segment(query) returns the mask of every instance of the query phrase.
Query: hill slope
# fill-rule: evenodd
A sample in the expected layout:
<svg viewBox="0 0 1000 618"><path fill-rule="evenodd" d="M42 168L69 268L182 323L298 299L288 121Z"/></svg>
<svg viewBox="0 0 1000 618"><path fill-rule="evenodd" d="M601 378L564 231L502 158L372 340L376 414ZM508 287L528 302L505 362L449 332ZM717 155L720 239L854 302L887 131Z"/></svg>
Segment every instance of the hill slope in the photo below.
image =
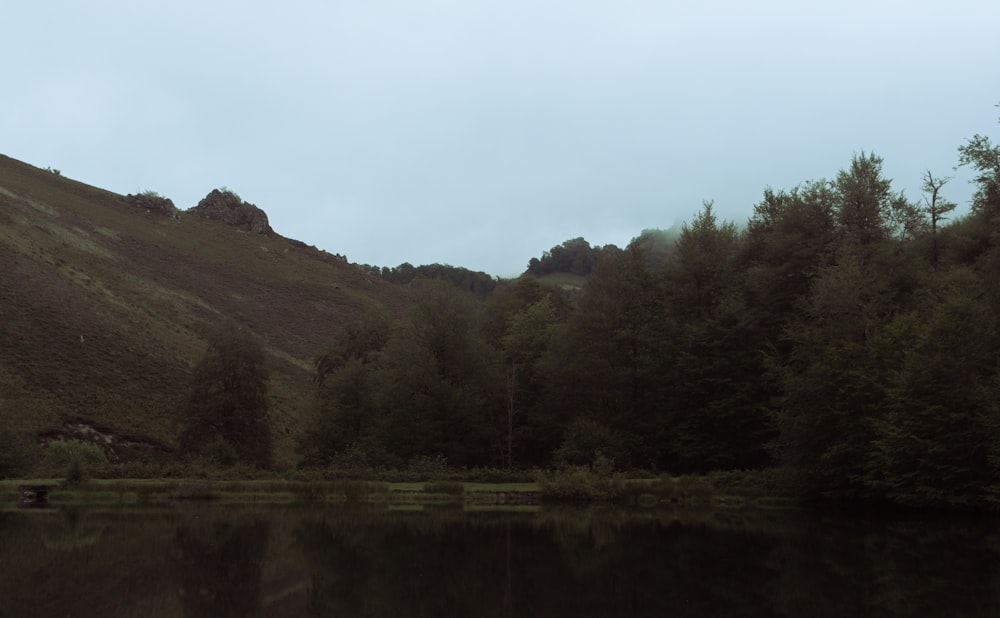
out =
<svg viewBox="0 0 1000 618"><path fill-rule="evenodd" d="M0 417L7 426L40 433L62 430L70 420L83 419L86 424L171 448L183 422L179 413L192 368L206 350L206 335L227 320L249 328L262 341L271 358L271 399L278 464L289 465L294 461L293 441L302 424L311 394L311 361L342 324L377 308L395 314L407 305L406 291L368 275L345 260L272 233L254 233L184 212L176 217L135 207L122 197L0 155Z"/></svg>

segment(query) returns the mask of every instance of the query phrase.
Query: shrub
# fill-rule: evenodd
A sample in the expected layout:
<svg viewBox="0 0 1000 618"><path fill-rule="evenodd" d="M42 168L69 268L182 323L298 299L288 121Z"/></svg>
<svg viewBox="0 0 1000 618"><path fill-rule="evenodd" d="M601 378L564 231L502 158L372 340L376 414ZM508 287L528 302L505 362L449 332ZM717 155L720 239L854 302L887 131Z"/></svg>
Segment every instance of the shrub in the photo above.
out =
<svg viewBox="0 0 1000 618"><path fill-rule="evenodd" d="M52 441L47 447L43 462L45 471L55 474L65 471L67 481L73 483L81 482L85 478L87 466L106 464L107 460L105 453L97 444L78 440Z"/></svg>
<svg viewBox="0 0 1000 618"><path fill-rule="evenodd" d="M597 474L587 466L567 466L557 470L541 473L538 480L546 498L558 501L578 502L613 501L620 496L624 488L623 482L616 476L609 476Z"/></svg>
<svg viewBox="0 0 1000 618"><path fill-rule="evenodd" d="M439 478L451 476L452 471L448 466L446 458L442 455L438 455L434 457L424 456L416 457L410 460L407 465L406 471L411 478L424 480L432 478Z"/></svg>

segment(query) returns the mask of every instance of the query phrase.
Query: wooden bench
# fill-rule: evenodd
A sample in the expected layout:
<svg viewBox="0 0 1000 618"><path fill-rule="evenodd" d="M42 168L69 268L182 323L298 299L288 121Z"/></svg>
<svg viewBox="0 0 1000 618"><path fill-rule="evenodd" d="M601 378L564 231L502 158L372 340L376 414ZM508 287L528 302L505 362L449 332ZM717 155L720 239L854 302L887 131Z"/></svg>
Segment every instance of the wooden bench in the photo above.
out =
<svg viewBox="0 0 1000 618"><path fill-rule="evenodd" d="M57 486L53 485L20 485L19 489L22 501L22 506L42 506L48 504L48 494Z"/></svg>

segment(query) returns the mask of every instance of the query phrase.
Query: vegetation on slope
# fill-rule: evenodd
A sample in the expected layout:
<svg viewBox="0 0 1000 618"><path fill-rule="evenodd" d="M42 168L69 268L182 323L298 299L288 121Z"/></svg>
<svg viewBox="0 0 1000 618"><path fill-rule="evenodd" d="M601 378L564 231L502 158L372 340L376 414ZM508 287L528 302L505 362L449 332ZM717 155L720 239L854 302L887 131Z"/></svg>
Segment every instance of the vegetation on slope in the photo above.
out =
<svg viewBox="0 0 1000 618"><path fill-rule="evenodd" d="M252 233L187 213L173 216L138 206L131 200L4 157L0 157L0 358L0 410L7 427L35 434L64 431L66 422L82 419L96 427L174 447L185 420L180 415L194 368L207 349L207 337L218 325L230 322L250 330L265 349L272 372L270 397L277 463L287 466L295 461L293 437L301 431L301 416L310 398L311 360L341 326L374 310L396 313L408 302L402 290L372 278L342 259L274 234Z"/></svg>

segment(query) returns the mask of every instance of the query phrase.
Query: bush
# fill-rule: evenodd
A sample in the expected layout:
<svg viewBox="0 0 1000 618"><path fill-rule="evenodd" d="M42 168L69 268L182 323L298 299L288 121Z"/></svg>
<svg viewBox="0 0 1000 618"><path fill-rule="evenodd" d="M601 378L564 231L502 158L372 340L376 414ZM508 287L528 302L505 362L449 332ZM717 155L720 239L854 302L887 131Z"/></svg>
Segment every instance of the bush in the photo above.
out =
<svg viewBox="0 0 1000 618"><path fill-rule="evenodd" d="M557 470L541 473L538 479L546 498L563 502L579 502L612 501L618 498L624 490L624 484L619 477L598 474L586 466L567 466Z"/></svg>
<svg viewBox="0 0 1000 618"><path fill-rule="evenodd" d="M85 479L87 466L107 464L107 458L103 450L97 444L78 440L53 441L47 446L42 466L47 473L58 474L65 472L67 482L79 482Z"/></svg>
<svg viewBox="0 0 1000 618"><path fill-rule="evenodd" d="M446 458L442 455L438 455L434 457L424 456L415 457L408 462L406 469L406 473L413 479L426 480L432 478L445 478L450 476L454 473L448 466Z"/></svg>

